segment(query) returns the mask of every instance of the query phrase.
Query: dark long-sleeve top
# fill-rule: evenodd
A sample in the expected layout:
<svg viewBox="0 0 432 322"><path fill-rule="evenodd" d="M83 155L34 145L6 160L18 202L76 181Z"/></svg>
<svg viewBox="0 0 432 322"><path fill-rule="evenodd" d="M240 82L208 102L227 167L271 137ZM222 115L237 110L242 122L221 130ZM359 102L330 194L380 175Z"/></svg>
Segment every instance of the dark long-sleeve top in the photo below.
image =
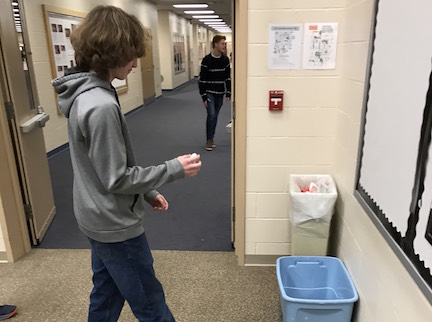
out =
<svg viewBox="0 0 432 322"><path fill-rule="evenodd" d="M224 54L219 57L214 57L211 53L204 57L201 63L201 68L199 80L199 92L202 97L203 101L207 101L207 94L220 95L226 95L226 97L231 97L231 80L230 63L229 59Z"/></svg>

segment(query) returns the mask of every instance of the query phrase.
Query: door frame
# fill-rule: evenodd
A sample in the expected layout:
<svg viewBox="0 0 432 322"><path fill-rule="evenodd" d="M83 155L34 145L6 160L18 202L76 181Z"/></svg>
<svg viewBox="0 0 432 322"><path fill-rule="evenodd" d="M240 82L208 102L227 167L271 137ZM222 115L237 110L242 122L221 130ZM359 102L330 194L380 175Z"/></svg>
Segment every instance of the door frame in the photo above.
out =
<svg viewBox="0 0 432 322"><path fill-rule="evenodd" d="M3 161L0 170L0 226L2 231L6 254L1 256L0 260L6 260L9 262L15 262L26 254L31 250L30 238L25 217L20 183L18 175L17 160L16 160L5 107L6 102L3 96L5 89L4 79L5 75L3 52L0 46L0 129L1 133L0 138L0 151Z"/></svg>
<svg viewBox="0 0 432 322"><path fill-rule="evenodd" d="M233 4L234 21L233 40L233 76L234 80L233 85L233 98L232 143L233 150L232 155L233 170L232 181L233 219L234 244L235 252L239 265L245 265L246 227L246 151L247 136L246 134L247 102L247 97L248 37L248 1L240 0L236 0Z"/></svg>

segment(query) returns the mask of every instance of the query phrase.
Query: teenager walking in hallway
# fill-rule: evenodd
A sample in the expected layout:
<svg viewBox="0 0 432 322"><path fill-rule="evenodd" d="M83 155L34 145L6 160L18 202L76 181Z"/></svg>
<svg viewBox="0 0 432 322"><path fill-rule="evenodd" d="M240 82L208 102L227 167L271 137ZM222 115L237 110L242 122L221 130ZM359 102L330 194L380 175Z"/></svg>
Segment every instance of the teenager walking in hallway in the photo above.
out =
<svg viewBox="0 0 432 322"><path fill-rule="evenodd" d="M216 146L214 142L215 129L216 129L219 112L223 104L224 94L226 97L226 101L229 102L231 97L231 80L230 63L229 58L224 55L226 52L226 36L217 35L213 38L212 45L213 49L211 53L204 57L201 64L201 68L199 80L199 91L207 111L206 130L206 142L205 149L208 151L212 151Z"/></svg>
<svg viewBox="0 0 432 322"><path fill-rule="evenodd" d="M77 70L68 72L66 76L54 80L53 84L58 94L59 107L68 120L70 152L74 176L73 196L74 212L80 229L88 238L91 244L93 281L88 318L89 322L117 321L126 299L138 321L174 322L174 318L165 301L164 291L154 272L153 259L143 227L144 211L144 201L150 203L154 210L168 210L168 202L156 189L162 185L184 177L195 176L201 167L200 156L183 155L156 166L141 167L136 164L129 133L116 92L111 83L115 79L124 80L137 64L137 59L145 54L145 33L142 25L137 18L114 6L96 6L71 35L71 42L75 52Z"/></svg>

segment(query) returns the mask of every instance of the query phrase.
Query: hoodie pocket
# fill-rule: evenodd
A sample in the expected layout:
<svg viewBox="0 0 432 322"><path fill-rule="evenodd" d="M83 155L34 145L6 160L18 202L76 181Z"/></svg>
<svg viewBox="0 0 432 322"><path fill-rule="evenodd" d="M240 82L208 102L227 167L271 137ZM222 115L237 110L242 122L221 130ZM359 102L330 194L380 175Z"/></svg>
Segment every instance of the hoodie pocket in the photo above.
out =
<svg viewBox="0 0 432 322"><path fill-rule="evenodd" d="M135 194L134 197L134 199L131 207L130 208L131 211L133 212L135 206L139 198L139 194Z"/></svg>

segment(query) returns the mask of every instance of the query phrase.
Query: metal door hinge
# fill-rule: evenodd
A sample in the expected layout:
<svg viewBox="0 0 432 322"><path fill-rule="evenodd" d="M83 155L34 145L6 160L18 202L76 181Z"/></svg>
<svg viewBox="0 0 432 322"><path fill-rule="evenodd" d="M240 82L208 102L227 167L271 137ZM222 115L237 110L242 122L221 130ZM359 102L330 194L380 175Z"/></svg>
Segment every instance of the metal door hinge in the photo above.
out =
<svg viewBox="0 0 432 322"><path fill-rule="evenodd" d="M15 119L15 114L13 104L12 102L6 102L5 104L7 116L7 119L10 120Z"/></svg>
<svg viewBox="0 0 432 322"><path fill-rule="evenodd" d="M236 103L234 100L232 104L232 109L233 119L236 119Z"/></svg>
<svg viewBox="0 0 432 322"><path fill-rule="evenodd" d="M235 222L236 220L236 214L235 207L232 207L232 221Z"/></svg>
<svg viewBox="0 0 432 322"><path fill-rule="evenodd" d="M28 221L33 219L33 215L32 206L29 204L24 204L24 209L27 222Z"/></svg>

